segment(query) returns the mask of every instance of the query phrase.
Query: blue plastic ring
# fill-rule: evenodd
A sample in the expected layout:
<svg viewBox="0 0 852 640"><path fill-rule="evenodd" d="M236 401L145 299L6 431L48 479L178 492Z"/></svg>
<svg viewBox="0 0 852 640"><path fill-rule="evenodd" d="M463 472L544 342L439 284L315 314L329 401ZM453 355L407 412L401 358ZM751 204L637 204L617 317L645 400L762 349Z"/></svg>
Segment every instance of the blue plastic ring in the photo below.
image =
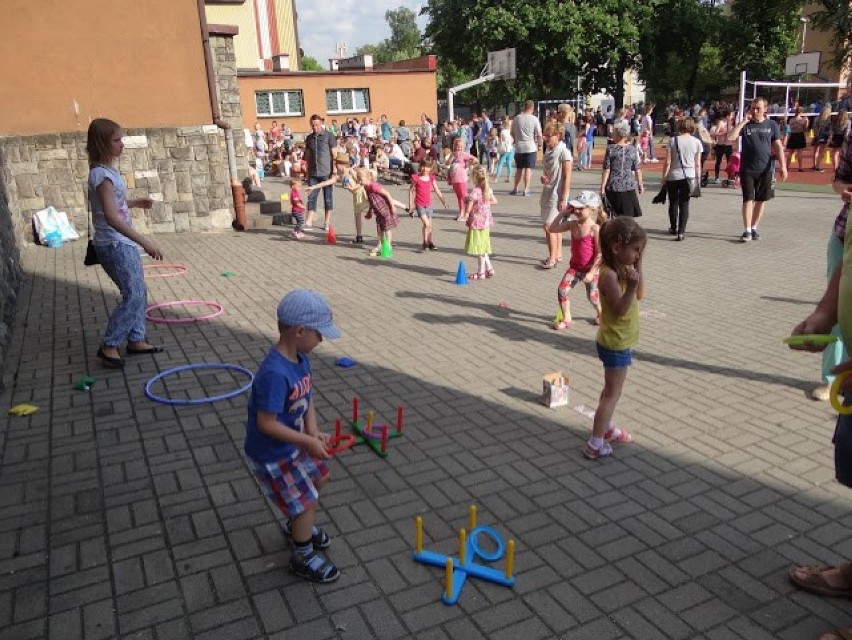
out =
<svg viewBox="0 0 852 640"><path fill-rule="evenodd" d="M504 553L504 544L502 538L495 529L489 526L477 526L471 533L469 539L470 546L473 553L480 557L487 562L494 562L500 559ZM491 538L496 546L495 552L487 553L479 547L478 538L480 534L484 534Z"/></svg>
<svg viewBox="0 0 852 640"><path fill-rule="evenodd" d="M232 398L249 390L253 383L254 375L250 370L237 365L218 363L203 363L179 366L165 371L151 378L145 385L145 395L152 401L168 405L185 406L216 402ZM212 369L235 370L248 376L249 380L247 384L237 390L216 396L194 399L178 400L160 397L151 392L151 387L163 378L183 371L201 369Z"/></svg>

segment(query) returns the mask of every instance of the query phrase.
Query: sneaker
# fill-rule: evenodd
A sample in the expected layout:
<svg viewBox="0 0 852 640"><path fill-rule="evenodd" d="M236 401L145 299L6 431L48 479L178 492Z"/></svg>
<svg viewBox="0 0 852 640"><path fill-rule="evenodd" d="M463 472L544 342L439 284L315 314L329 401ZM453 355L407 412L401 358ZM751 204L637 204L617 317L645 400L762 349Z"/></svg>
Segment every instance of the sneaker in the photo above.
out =
<svg viewBox="0 0 852 640"><path fill-rule="evenodd" d="M291 555L289 568L291 572L309 581L320 583L329 583L337 580L340 576L340 572L334 564L317 551L312 550L310 553L304 555L295 553Z"/></svg>
<svg viewBox="0 0 852 640"><path fill-rule="evenodd" d="M740 237L741 242L750 242L752 239L752 233L749 231L744 231Z"/></svg>
<svg viewBox="0 0 852 640"><path fill-rule="evenodd" d="M720 178L715 178L713 182L713 183L717 185L722 184L722 182Z"/></svg>
<svg viewBox="0 0 852 640"><path fill-rule="evenodd" d="M329 230L329 226L328 224L324 224L322 228L323 230L327 232Z"/></svg>
<svg viewBox="0 0 852 640"><path fill-rule="evenodd" d="M295 231L291 231L289 235L290 238L296 240L300 239L299 238L299 233Z"/></svg>
<svg viewBox="0 0 852 640"><path fill-rule="evenodd" d="M826 384L822 384L811 390L810 395L811 399L819 401L828 401L830 397L830 385Z"/></svg>
<svg viewBox="0 0 852 640"><path fill-rule="evenodd" d="M431 242L429 242L428 245L428 249L432 251L436 251L438 248Z"/></svg>
<svg viewBox="0 0 852 640"><path fill-rule="evenodd" d="M524 193L523 191L523 196L526 197L532 197L533 195L531 191L525 191Z"/></svg>
<svg viewBox="0 0 852 640"><path fill-rule="evenodd" d="M315 548L326 549L330 546L331 542L330 537L320 527L315 527L317 532L312 535L312 543ZM286 520L283 526L283 530L286 536L292 540L292 526L290 520Z"/></svg>
<svg viewBox="0 0 852 640"><path fill-rule="evenodd" d="M354 239L349 242L354 245L358 245L363 244L363 237L359 235L354 238Z"/></svg>
<svg viewBox="0 0 852 640"><path fill-rule="evenodd" d="M587 458L593 460L612 455L613 451L612 447L609 443L605 442L597 449L594 448L587 442L583 450L583 455Z"/></svg>
<svg viewBox="0 0 852 640"><path fill-rule="evenodd" d="M518 192L514 189L509 192L508 191L508 195L512 195L513 196L518 195Z"/></svg>
<svg viewBox="0 0 852 640"><path fill-rule="evenodd" d="M752 240L757 241L761 239L761 237L757 230L758 229L752 229L751 234Z"/></svg>

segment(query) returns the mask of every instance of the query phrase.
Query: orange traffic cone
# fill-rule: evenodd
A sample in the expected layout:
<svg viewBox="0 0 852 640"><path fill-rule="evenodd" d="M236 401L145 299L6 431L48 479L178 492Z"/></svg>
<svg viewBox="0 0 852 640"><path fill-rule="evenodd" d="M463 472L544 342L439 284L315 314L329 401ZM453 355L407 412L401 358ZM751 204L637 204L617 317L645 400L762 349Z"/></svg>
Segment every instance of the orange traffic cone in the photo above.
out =
<svg viewBox="0 0 852 640"><path fill-rule="evenodd" d="M334 232L333 226L329 225L326 238L326 244L336 244L336 236Z"/></svg>

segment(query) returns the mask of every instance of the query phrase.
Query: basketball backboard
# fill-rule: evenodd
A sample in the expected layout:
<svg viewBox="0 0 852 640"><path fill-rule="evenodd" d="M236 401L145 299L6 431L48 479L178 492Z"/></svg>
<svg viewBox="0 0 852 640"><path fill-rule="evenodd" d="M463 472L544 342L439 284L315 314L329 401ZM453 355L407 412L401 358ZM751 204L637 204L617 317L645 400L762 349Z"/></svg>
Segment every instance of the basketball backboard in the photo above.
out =
<svg viewBox="0 0 852 640"><path fill-rule="evenodd" d="M516 60L515 56L516 52L515 48L509 48L501 50L488 52L488 67L487 72L495 74L499 79L512 80L516 78Z"/></svg>
<svg viewBox="0 0 852 640"><path fill-rule="evenodd" d="M789 76L810 75L818 75L820 67L820 52L809 52L805 53L794 54L787 56L785 66L785 75Z"/></svg>

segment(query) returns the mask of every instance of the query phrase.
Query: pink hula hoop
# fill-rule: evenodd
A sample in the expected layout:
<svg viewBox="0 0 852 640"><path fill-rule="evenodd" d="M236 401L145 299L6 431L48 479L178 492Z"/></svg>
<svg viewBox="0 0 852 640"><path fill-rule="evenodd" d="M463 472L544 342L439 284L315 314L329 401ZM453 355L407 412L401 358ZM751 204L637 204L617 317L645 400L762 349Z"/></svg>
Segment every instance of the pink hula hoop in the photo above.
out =
<svg viewBox="0 0 852 640"><path fill-rule="evenodd" d="M186 273L188 269L185 265L177 264L156 264L152 263L143 265L143 270L148 271L163 269L176 269L176 271L165 273L146 273L146 278L151 279L172 277Z"/></svg>
<svg viewBox="0 0 852 640"><path fill-rule="evenodd" d="M214 301L192 300L180 300L161 303L149 306L146 310L145 316L146 320L154 323L169 324L181 324L208 320L220 316L224 311L223 306L219 303ZM166 318L151 315L151 312L157 309L175 306L204 306L213 307L215 310L210 314L203 316L184 318Z"/></svg>

